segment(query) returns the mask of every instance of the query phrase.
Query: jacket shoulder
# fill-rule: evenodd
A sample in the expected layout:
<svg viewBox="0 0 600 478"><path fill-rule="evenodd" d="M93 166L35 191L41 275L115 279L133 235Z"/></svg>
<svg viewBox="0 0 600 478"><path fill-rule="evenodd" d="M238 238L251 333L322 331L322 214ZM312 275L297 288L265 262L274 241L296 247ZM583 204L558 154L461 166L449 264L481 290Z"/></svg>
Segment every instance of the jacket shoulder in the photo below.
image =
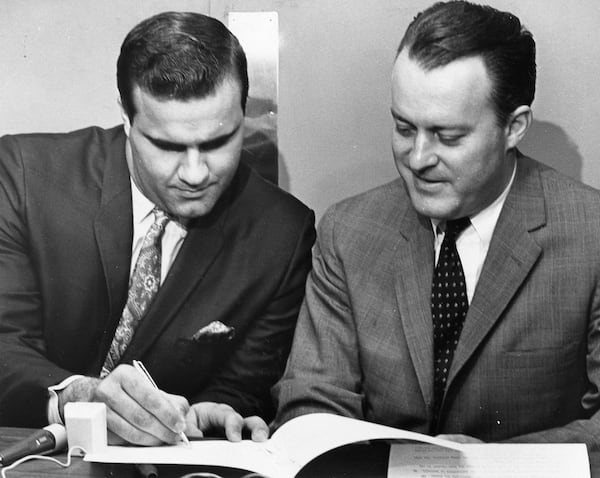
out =
<svg viewBox="0 0 600 478"><path fill-rule="evenodd" d="M339 201L328 208L323 217L323 221L332 221L352 228L387 227L397 222L398 218L404 216L408 210L412 208L410 200L401 178L398 178L392 181Z"/></svg>
<svg viewBox="0 0 600 478"><path fill-rule="evenodd" d="M36 149L42 152L52 153L58 147L62 148L75 147L80 144L98 144L111 143L116 140L120 139L124 140L124 132L122 126L116 126L110 129L106 129L96 126L91 126L68 132L60 133L42 132L4 135L0 139L0 144L5 147L19 147L26 151Z"/></svg>
<svg viewBox="0 0 600 478"><path fill-rule="evenodd" d="M293 195L265 179L250 167L240 162L237 180L234 188L239 192L236 196L235 201L246 214L259 214L262 218L284 216L289 219L298 218L303 218L310 214L312 215L312 210L305 204Z"/></svg>
<svg viewBox="0 0 600 478"><path fill-rule="evenodd" d="M22 163L24 168L42 169L47 171L54 167L71 167L77 164L85 164L91 162L102 162L110 155L118 151L124 158L125 135L122 126L106 129L94 126L66 133L34 133L7 135L0 138L0 161L6 162L15 157Z"/></svg>
<svg viewBox="0 0 600 478"><path fill-rule="evenodd" d="M600 194L599 190L576 179L568 176L536 160L522 155L518 160L520 166L524 171L523 176L530 178L539 177L539 182L548 211L556 210L590 208L600 215ZM526 179L521 186L521 194L534 197L537 182Z"/></svg>

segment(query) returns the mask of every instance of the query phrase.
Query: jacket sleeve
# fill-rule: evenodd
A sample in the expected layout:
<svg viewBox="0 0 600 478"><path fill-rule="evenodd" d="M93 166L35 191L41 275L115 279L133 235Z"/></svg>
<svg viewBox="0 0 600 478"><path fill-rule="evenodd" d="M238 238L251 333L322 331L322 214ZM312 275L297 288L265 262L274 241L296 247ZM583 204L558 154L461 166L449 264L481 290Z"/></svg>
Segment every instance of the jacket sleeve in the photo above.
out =
<svg viewBox="0 0 600 478"><path fill-rule="evenodd" d="M317 412L325 412L363 419L360 365L357 342L357 334L346 285L344 269L335 240L335 210L333 207L323 218L319 226L313 262L313 268L307 282L306 295L301 310L289 360L283 377L272 391L278 405L274 428L299 415Z"/></svg>
<svg viewBox="0 0 600 478"><path fill-rule="evenodd" d="M28 202L24 169L16 139L5 137L0 140L0 425L7 426L36 427L47 424L46 408L48 397L47 387L63 380L69 373L49 361L45 356L42 301L35 259L30 252L30 240L27 222Z"/></svg>

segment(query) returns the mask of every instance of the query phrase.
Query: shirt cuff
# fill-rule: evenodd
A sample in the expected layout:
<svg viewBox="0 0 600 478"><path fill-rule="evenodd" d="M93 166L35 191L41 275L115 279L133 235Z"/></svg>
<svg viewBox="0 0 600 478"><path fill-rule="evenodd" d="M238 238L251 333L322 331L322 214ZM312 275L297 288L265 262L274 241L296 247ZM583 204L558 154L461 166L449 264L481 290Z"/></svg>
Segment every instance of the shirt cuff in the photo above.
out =
<svg viewBox="0 0 600 478"><path fill-rule="evenodd" d="M48 388L48 396L49 398L47 408L47 415L49 424L59 424L64 425L64 424L59 412L58 393L63 390L72 383L76 380L85 377L82 375L73 375L68 377L58 384Z"/></svg>

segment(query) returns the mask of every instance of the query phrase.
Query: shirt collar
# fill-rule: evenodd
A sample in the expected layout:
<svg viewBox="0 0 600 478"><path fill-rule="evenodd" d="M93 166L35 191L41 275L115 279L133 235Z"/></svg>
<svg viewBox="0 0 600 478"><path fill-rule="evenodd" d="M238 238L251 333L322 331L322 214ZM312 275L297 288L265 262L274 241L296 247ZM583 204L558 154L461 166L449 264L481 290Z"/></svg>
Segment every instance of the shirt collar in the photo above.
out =
<svg viewBox="0 0 600 478"><path fill-rule="evenodd" d="M133 222L135 225L139 224L151 214L155 206L149 199L144 196L132 179L130 179L131 184L132 200L133 218Z"/></svg>
<svg viewBox="0 0 600 478"><path fill-rule="evenodd" d="M488 206L473 216L470 217L471 224L483 242L490 242L497 222L503 206L514 180L516 173L516 161L512 172L511 179L501 194ZM438 225L442 222L440 219L430 219L435 236L436 235Z"/></svg>
<svg viewBox="0 0 600 478"><path fill-rule="evenodd" d="M133 221L134 225L140 225L148 216L152 214L153 209L156 207L154 203L147 198L139 189L132 179L130 177L132 197ZM183 222L171 215L171 222L177 225L181 230L188 231L187 222Z"/></svg>

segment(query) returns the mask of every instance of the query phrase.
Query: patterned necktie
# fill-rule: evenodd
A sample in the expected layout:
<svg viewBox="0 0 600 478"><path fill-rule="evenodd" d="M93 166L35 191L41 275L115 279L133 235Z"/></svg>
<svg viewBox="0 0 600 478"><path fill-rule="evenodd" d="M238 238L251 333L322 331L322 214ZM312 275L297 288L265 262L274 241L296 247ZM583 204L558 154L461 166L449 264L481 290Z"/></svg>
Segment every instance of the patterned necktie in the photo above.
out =
<svg viewBox="0 0 600 478"><path fill-rule="evenodd" d="M100 376L105 377L115 368L128 345L131 341L136 329L156 295L160 286L161 268L161 241L166 225L170 219L166 213L155 208L153 212L155 220L144 238L140 252L131 277L129 283L128 298L102 369Z"/></svg>
<svg viewBox="0 0 600 478"><path fill-rule="evenodd" d="M445 235L442 243L438 260L433 276L431 302L434 337L434 420L436 423L445 389L448 373L468 309L468 302L464 274L460 258L456 246L456 238L470 223L469 217L447 221Z"/></svg>

